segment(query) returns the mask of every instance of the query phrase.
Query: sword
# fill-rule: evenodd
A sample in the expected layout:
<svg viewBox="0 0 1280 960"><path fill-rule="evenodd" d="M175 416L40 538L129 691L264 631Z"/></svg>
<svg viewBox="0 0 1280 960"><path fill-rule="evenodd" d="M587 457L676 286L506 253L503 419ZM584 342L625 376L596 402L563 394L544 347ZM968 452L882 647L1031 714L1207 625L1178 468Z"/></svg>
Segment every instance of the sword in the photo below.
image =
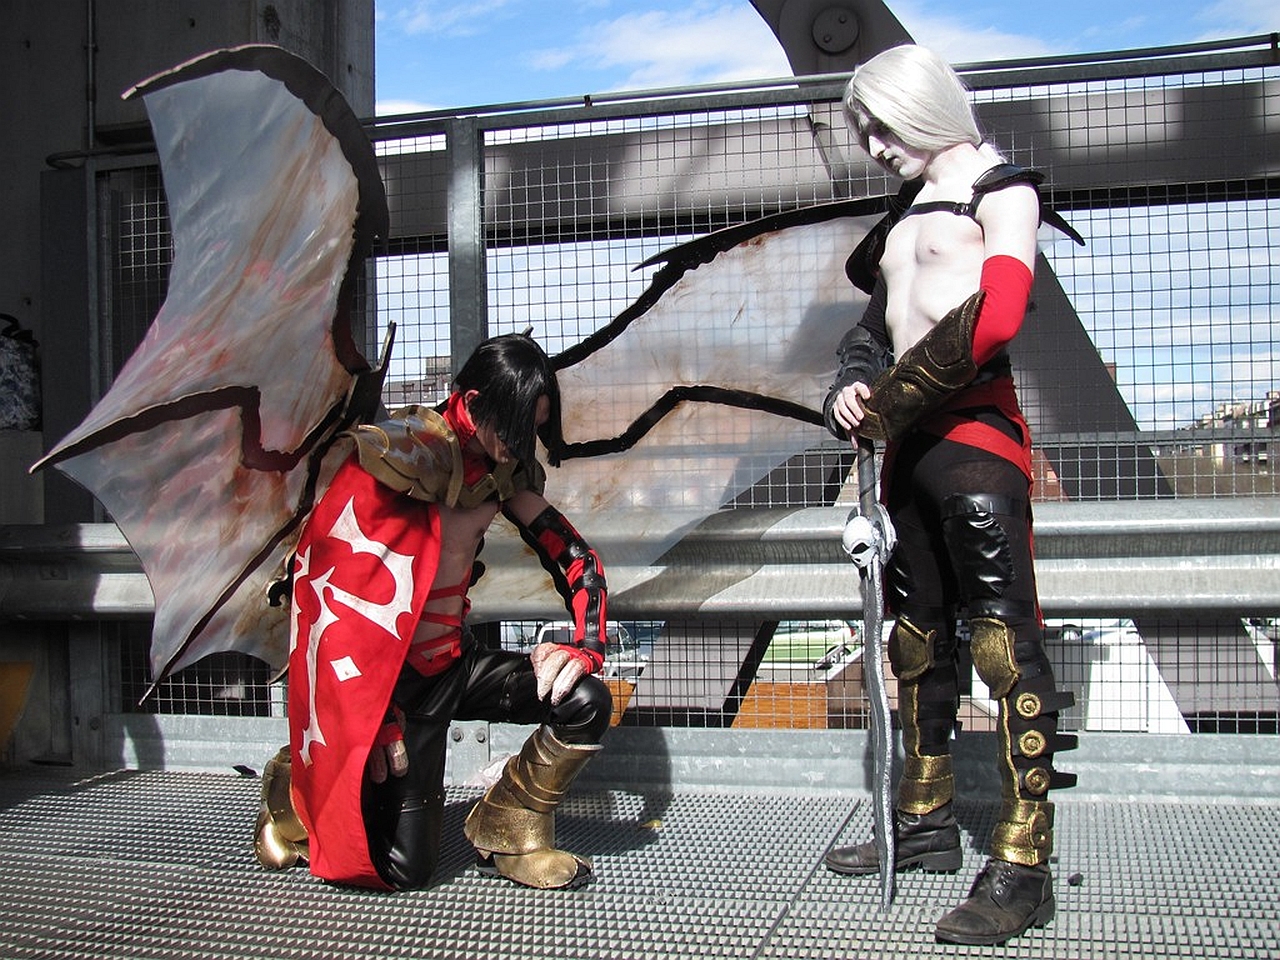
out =
<svg viewBox="0 0 1280 960"><path fill-rule="evenodd" d="M863 602L864 646L864 677L870 701L870 746L873 762L874 836L878 855L881 886L881 910L891 905L894 890L895 838L892 791L893 745L890 712L883 667L883 567L897 539L887 513L877 497L875 449L873 441L859 437L857 443L858 506L847 518L842 538L843 548L860 571Z"/></svg>

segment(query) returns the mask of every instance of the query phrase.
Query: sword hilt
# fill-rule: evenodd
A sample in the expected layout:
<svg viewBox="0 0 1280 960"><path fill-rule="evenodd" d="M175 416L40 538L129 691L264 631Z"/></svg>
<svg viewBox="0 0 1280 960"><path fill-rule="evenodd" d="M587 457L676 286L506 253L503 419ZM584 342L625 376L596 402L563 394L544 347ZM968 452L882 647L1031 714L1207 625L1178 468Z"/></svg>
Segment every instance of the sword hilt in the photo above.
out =
<svg viewBox="0 0 1280 960"><path fill-rule="evenodd" d="M874 442L859 437L857 449L857 464L859 491L859 506L847 516L841 542L845 551L859 569L865 569L875 560L886 562L896 543L896 534L887 511L877 496L877 475Z"/></svg>

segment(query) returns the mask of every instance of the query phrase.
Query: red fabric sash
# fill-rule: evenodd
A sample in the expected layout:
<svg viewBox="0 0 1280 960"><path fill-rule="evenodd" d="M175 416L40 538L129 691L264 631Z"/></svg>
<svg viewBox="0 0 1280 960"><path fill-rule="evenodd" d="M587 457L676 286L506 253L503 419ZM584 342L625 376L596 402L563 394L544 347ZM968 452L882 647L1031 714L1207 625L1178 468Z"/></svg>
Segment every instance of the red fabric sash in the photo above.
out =
<svg viewBox="0 0 1280 960"><path fill-rule="evenodd" d="M1000 377L979 385L968 387L951 398L934 414L920 426L921 430L960 443L979 448L997 455L1017 465L1031 482L1032 476L1032 449L1029 429L1018 404L1012 378ZM979 407L995 407L1005 417L1018 426L1023 438L1020 444L1002 431L952 411Z"/></svg>
<svg viewBox="0 0 1280 960"><path fill-rule="evenodd" d="M385 716L391 694L438 565L440 532L438 514L434 507L402 497L378 483L352 459L342 466L304 527L298 544L293 587L293 629L289 668L288 704L294 805L309 834L311 872L326 879L386 889L371 862L360 805L366 758Z"/></svg>
<svg viewBox="0 0 1280 960"><path fill-rule="evenodd" d="M1018 466L1031 484L1033 478L1030 430L1019 407L1012 378L1000 377L987 382L965 388L949 399L916 427L921 431L995 454ZM995 407L1004 416L1019 427L1024 441L1020 444L1000 430L962 415L958 411L981 407ZM882 466L881 495L882 501L888 489L898 443L893 443L886 448Z"/></svg>

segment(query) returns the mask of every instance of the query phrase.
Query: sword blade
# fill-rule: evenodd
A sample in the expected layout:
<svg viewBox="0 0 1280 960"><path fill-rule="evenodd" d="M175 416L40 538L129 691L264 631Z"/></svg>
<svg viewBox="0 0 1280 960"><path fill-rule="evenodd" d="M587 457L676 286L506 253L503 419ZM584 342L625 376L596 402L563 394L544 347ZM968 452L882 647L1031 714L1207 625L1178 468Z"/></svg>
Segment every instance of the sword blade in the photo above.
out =
<svg viewBox="0 0 1280 960"><path fill-rule="evenodd" d="M870 745L873 763L874 836L878 855L881 886L881 909L886 910L891 905L894 890L895 836L893 817L892 774L893 745L890 712L883 667L883 560L877 556L862 572L864 643L864 679L870 703ZM860 508L865 517L875 517L876 493L875 449L873 442L859 438L857 457Z"/></svg>

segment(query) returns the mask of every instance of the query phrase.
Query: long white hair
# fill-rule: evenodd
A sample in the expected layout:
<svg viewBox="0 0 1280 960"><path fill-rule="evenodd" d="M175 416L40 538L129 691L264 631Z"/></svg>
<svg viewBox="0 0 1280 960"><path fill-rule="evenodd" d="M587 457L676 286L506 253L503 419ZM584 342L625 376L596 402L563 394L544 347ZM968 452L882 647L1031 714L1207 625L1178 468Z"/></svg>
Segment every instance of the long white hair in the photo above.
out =
<svg viewBox="0 0 1280 960"><path fill-rule="evenodd" d="M883 51L857 68L846 86L843 103L846 118L853 130L859 131L855 113L860 109L881 123L909 147L934 152L965 142L979 147L983 141L965 86L953 69L944 60L927 48L912 43Z"/></svg>

